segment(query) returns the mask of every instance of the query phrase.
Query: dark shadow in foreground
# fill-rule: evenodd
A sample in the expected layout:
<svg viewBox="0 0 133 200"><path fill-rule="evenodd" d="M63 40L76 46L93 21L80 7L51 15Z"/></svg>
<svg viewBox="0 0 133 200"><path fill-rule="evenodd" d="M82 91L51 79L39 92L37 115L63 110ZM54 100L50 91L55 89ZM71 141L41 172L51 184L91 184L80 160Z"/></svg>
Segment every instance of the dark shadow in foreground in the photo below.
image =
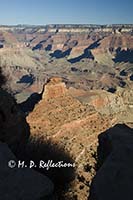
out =
<svg viewBox="0 0 133 200"><path fill-rule="evenodd" d="M74 166L72 166L74 162L69 153L64 150L64 148L61 148L60 145L50 141L46 141L45 135L41 139L38 134L34 137L38 139L31 139L30 133L30 129L29 125L26 121L25 117L17 107L17 104L12 96L6 92L1 88L6 83L6 79L2 74L0 69L0 97L1 102L0 111L0 142L6 143L14 154L18 160L25 161L28 167L31 160L35 163L37 167L31 168L49 177L53 181L55 188L55 194L57 194L59 200L64 200L63 194L67 192L70 181L74 179L75 175L75 170ZM61 161L62 165L67 164L67 166L63 166L59 167L59 165L48 169L42 167L46 165L42 164L40 169L40 159L47 164L49 160L56 164ZM0 175L2 177L8 176L8 174L4 168L1 168ZM11 188L9 184L8 192L9 196L11 192ZM13 183L15 177L11 176L11 182ZM1 181L1 187L4 187L3 181ZM28 199L27 195L24 199ZM23 193L23 187L21 192ZM4 94L6 96L3 98ZM3 157L6 155L2 155ZM8 166L8 162L6 166ZM0 161L3 162L3 160ZM35 182L36 185L36 179Z"/></svg>
<svg viewBox="0 0 133 200"><path fill-rule="evenodd" d="M99 145L97 149L97 158L96 171L97 171L96 175L93 179L90 190L90 195L88 199L89 200L119 200L117 199L126 200L132 200L133 192L133 186L132 182L133 176L133 129L124 124L118 124L104 132L99 135Z"/></svg>
<svg viewBox="0 0 133 200"><path fill-rule="evenodd" d="M55 187L55 191L57 195L59 200L63 200L64 199L64 195L67 191L69 183L75 178L75 167L71 165L75 164L74 163L74 161L69 154L70 153L65 152L65 150L57 144L54 143L49 140L50 141L45 141L43 136L43 140L42 138L33 139L29 139L28 143L26 144L24 149L20 149L22 150L17 154L17 158L20 160L25 161L28 167L29 166L31 159L35 163L37 167L33 167L32 169L36 170L50 178L53 182ZM57 163L61 161L62 165L63 166L66 162L66 164L70 164L69 167L51 167L48 169L46 168L44 163L48 163L49 162L57 164ZM41 160L41 164L40 166L40 162Z"/></svg>

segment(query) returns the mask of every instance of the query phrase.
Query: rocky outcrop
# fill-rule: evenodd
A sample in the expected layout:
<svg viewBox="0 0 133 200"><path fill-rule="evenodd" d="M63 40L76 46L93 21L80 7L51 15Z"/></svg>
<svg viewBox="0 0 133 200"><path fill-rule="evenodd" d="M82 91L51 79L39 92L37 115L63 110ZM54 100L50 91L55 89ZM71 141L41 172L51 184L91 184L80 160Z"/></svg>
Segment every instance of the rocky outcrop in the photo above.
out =
<svg viewBox="0 0 133 200"><path fill-rule="evenodd" d="M87 91L71 88L67 88L65 84L61 78L57 77L52 77L44 87L44 92L42 95L42 100L37 104L32 112L28 115L27 120L30 126L31 130L31 134L38 134L43 135L54 138L54 140L62 139L72 137L76 137L76 146L78 141L82 142L82 136L81 132L84 133L85 138L87 138L95 132L99 133L101 130L111 126L116 122L121 121L121 117L130 111L132 107L132 90L124 89L120 89L115 94L104 91L98 90ZM87 140L85 139L85 144ZM74 152L74 150L71 151Z"/></svg>
<svg viewBox="0 0 133 200"><path fill-rule="evenodd" d="M98 91L94 91L90 92L89 103L94 106L95 109L101 113L107 115L113 115L117 114L118 118L119 118L118 114L124 112L122 111L126 111L127 108L124 102L124 99L121 94L119 95L118 96L117 91L115 94L104 91L96 90ZM129 93L130 95L130 90L126 93ZM130 104L129 100L128 103L129 104Z"/></svg>
<svg viewBox="0 0 133 200"><path fill-rule="evenodd" d="M65 127L66 126L70 127L72 131L71 126L75 127L77 130L80 125L80 129L82 123L87 126L87 121L90 115L92 114L92 120L93 118L93 113L94 115L94 121L96 116L97 119L97 117L101 118L97 113L95 117L95 115L96 111L92 105L86 104L78 99L78 97L75 98L77 92L78 95L78 90L75 89L75 94L74 94L72 89L68 89L65 84L61 78L55 77L56 78L51 78L45 86L44 88L44 92L42 96L42 100L36 105L34 110L31 112L27 118L28 121L31 126L32 133L36 133L39 134L39 132L48 134L49 136L59 134L59 132L60 132L64 133L60 130L68 131ZM88 93L86 91L84 97L84 98L87 97ZM89 127L87 128L86 126L86 132ZM74 96L72 94L73 92ZM40 129L37 128L40 127Z"/></svg>
<svg viewBox="0 0 133 200"><path fill-rule="evenodd" d="M27 200L35 200L42 199L53 200L53 188L54 188L53 184L48 178L33 170L25 167L21 168L23 166L18 167L18 163L19 163L15 157L6 144L2 143L0 143L0 193L0 198L4 200L16 200L20 199ZM13 164L14 161L16 164L16 166L14 165ZM11 163L12 165L7 164ZM12 164L10 161L12 160ZM11 166L13 166L15 167L11 167Z"/></svg>
<svg viewBox="0 0 133 200"><path fill-rule="evenodd" d="M121 113L128 113L130 108L130 112L132 111L133 107L132 108L133 96L133 91L130 89L126 88L126 89L118 87L116 92L115 93L111 93L103 90L91 90L87 92L85 91L80 94L80 92L78 95L74 94L74 90L72 89L69 89L69 93L75 97L81 102L83 103L87 103L95 108L96 111L99 112L104 115L111 116L109 115L116 116L119 122L120 118L124 115ZM76 90L79 91L81 90ZM72 92L70 91L72 90Z"/></svg>
<svg viewBox="0 0 133 200"><path fill-rule="evenodd" d="M99 135L98 157L98 161L100 169L98 171L92 183L90 196L88 200L96 200L100 199L104 200L106 199L111 200L115 200L119 199L123 200L125 199L130 200L132 199L133 191L132 183L133 171L132 172L133 164L133 129L130 128L124 125L117 125L112 128Z"/></svg>
<svg viewBox="0 0 133 200"><path fill-rule="evenodd" d="M44 89L46 91L42 94L42 98L46 100L48 100L64 96L67 92L66 86L64 82L63 83L62 78L56 77L52 78L51 78L48 83L48 85L47 83Z"/></svg>
<svg viewBox="0 0 133 200"><path fill-rule="evenodd" d="M29 136L29 127L27 123L26 122L25 117L21 111L19 109L13 97L5 91L1 89L0 90L0 130L1 128L0 137L0 141L7 143L11 148L14 151L19 151L19 148L22 148L23 145L27 140Z"/></svg>
<svg viewBox="0 0 133 200"><path fill-rule="evenodd" d="M72 157L75 161L76 165L76 171L77 175L75 179L71 184L71 188L67 195L66 199L68 198L74 198L73 195L76 195L78 200L83 200L88 198L88 191L90 187L91 181L96 172L97 155L96 148L97 150L98 135L102 132L115 125L118 121L122 121L121 116L126 116L125 113L129 113L128 109L132 103L132 91L124 89L118 90L115 94L100 90L96 90L88 91L76 89L71 87L67 88L62 78L56 77L52 77L47 83L44 87L44 92L42 96L42 100L36 105L32 112L28 115L27 120L30 126L31 134L33 138L37 138L41 136L43 140L43 138L52 140L54 144L58 144L65 149L65 151L69 152ZM130 121L128 117L122 120Z"/></svg>

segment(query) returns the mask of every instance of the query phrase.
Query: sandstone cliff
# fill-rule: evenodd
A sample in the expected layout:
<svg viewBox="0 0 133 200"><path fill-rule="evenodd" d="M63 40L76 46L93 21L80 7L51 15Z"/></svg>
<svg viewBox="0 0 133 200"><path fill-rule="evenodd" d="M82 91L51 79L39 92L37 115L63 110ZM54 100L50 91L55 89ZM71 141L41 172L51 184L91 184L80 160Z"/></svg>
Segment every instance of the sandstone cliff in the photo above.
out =
<svg viewBox="0 0 133 200"><path fill-rule="evenodd" d="M122 116L125 115L123 119L127 124L131 120L127 117L129 110L132 105L132 90L120 90L117 94L112 94L108 92L99 90L89 91L80 90L73 88L67 88L65 84L61 78L55 77L50 79L44 87L44 92L42 96L42 100L36 105L34 109L27 118L27 122L29 123L32 137L35 138L39 137L52 140L55 143L63 147L74 158L76 165L76 171L77 175L75 180L71 184L71 189L68 193L66 198L73 198L73 195L76 195L78 200L87 199L88 195L88 191L90 187L91 181L96 172L95 167L97 161L96 156L96 152L98 139L98 135L102 132L106 130L116 124L117 122L122 121Z"/></svg>

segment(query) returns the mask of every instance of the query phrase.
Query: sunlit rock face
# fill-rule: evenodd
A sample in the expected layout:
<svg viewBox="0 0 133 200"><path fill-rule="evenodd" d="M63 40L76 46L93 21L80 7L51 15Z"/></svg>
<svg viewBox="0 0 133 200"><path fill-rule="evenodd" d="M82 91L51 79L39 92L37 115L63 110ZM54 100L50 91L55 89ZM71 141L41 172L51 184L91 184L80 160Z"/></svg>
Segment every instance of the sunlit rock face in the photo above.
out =
<svg viewBox="0 0 133 200"><path fill-rule="evenodd" d="M44 91L45 91L42 96L42 98L45 98L43 99L48 100L56 98L63 96L67 93L67 89L65 84L62 80L62 79L58 77L53 77L55 78L51 78L48 83L48 84L45 85Z"/></svg>
<svg viewBox="0 0 133 200"><path fill-rule="evenodd" d="M35 105L35 107L32 112L31 111L27 117L27 121L30 125L31 135L34 138L40 138L45 141L50 139L53 143L63 147L65 151L68 151L74 160L77 166L76 171L77 177L72 183L71 187L72 193L78 196L78 199L88 199L88 192L92 179L96 172L97 157L93 156L97 154L98 140L98 135L118 123L119 121L129 123L132 116L129 116L129 109L132 104L132 90L120 89L115 93L116 94L101 90L95 90L87 91L71 87L67 87L63 79L58 77L53 77L47 81L47 82L44 86L44 91L42 95L42 98L39 103ZM68 192L67 197L69 196L73 198L72 194Z"/></svg>

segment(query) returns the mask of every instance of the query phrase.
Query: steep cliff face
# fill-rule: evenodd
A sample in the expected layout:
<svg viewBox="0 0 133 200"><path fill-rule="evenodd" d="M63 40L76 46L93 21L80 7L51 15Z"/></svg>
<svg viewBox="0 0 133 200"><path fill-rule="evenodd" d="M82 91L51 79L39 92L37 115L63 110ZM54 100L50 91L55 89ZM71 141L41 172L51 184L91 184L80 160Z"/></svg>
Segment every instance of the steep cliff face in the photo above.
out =
<svg viewBox="0 0 133 200"><path fill-rule="evenodd" d="M121 61L123 60L124 62L124 58L122 58L122 53L124 53L123 56L125 57L128 52L128 51L133 49L133 38L130 34L126 34L116 33L111 35L110 35L104 38L99 42L99 46L96 48L92 50L92 54L93 54L96 61L102 64L109 64L109 63L113 65L114 61L117 61L117 59L114 59L118 57L118 55L121 55ZM129 54L128 57L129 58L130 58ZM130 54L132 54L131 51Z"/></svg>
<svg viewBox="0 0 133 200"><path fill-rule="evenodd" d="M54 77L56 78L52 78L46 85L44 89L45 91L42 96L43 99L48 100L56 98L63 96L67 93L67 89L65 83L63 83L62 78Z"/></svg>
<svg viewBox="0 0 133 200"><path fill-rule="evenodd" d="M122 49L132 49L133 47L133 37L129 34L123 34L115 33L117 34L113 34L104 38L100 43L99 49L100 48L114 50L116 50L118 47Z"/></svg>
<svg viewBox="0 0 133 200"><path fill-rule="evenodd" d="M17 106L16 102L15 101L11 95L1 89L0 90L0 130L1 128L0 137L0 141L7 143L12 150L16 152L17 150L18 152L20 147L21 149L23 145L27 140L29 136L29 128L27 124L24 116Z"/></svg>

